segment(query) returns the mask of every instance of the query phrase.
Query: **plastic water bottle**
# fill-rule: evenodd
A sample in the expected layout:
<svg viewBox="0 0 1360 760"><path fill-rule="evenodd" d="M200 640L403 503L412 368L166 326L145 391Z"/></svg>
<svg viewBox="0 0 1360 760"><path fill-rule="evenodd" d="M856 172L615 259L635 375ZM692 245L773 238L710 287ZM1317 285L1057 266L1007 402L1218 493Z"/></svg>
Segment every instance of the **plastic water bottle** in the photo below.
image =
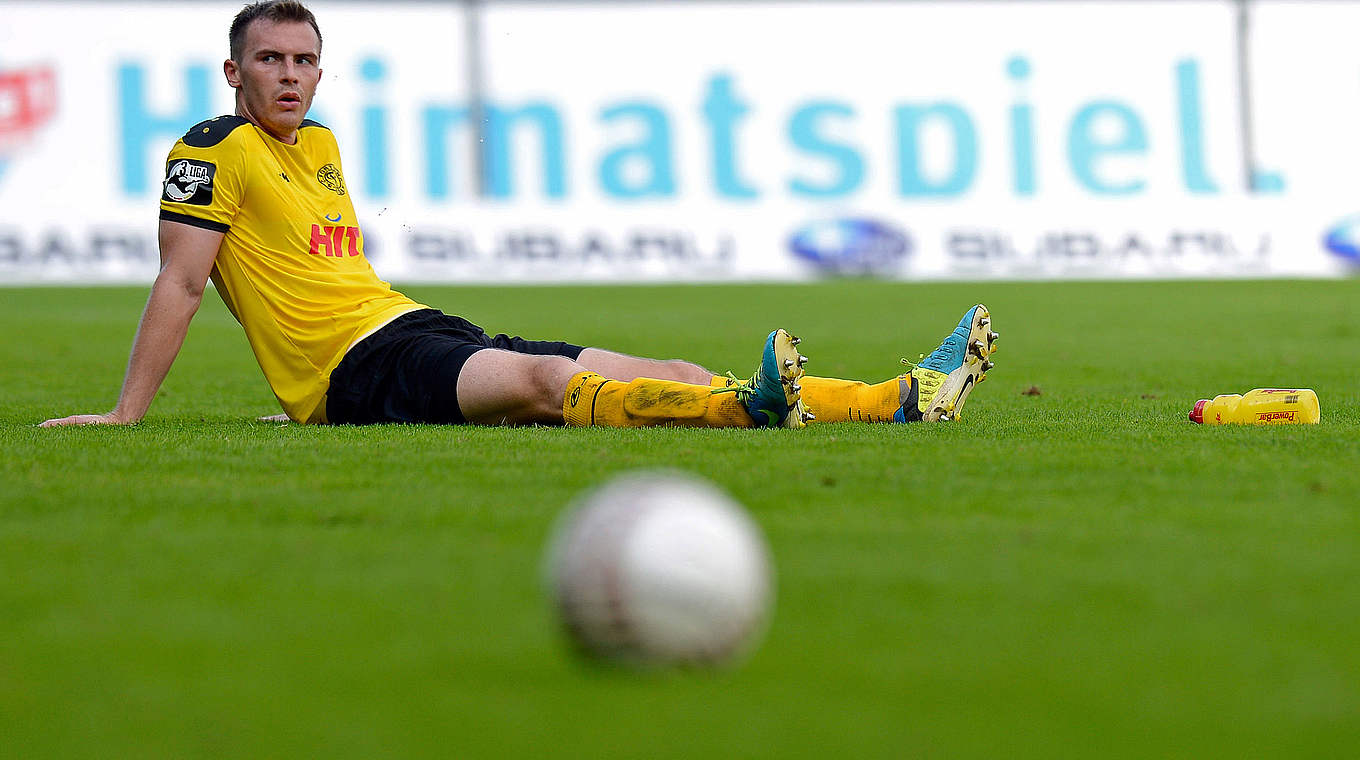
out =
<svg viewBox="0 0 1360 760"><path fill-rule="evenodd" d="M1200 399L1189 414L1190 421L1203 424L1316 424L1320 418L1319 402L1314 391L1309 389L1287 389L1266 388L1252 390L1243 395L1232 394L1220 395L1211 400Z"/></svg>

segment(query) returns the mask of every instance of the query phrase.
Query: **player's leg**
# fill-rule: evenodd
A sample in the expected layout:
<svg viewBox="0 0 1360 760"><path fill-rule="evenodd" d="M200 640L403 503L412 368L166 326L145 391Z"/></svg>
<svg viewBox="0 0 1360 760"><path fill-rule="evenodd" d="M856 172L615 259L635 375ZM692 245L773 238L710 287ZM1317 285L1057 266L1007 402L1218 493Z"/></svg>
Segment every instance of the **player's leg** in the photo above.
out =
<svg viewBox="0 0 1360 760"><path fill-rule="evenodd" d="M800 381L804 405L817 422L859 422L880 423L893 422L900 411L914 401L913 384L910 375L904 374L876 384L834 378L807 376Z"/></svg>
<svg viewBox="0 0 1360 760"><path fill-rule="evenodd" d="M796 349L798 341L783 330L775 330L767 336L759 365L749 380L734 381L730 387L713 388L711 384L685 383L641 377L627 382L607 378L594 372L584 372L572 378L564 400L565 422L572 425L623 424L627 420L661 415L669 418L661 422L644 424L775 426L802 427L807 420L800 399L799 381L804 360Z"/></svg>
<svg viewBox="0 0 1360 760"><path fill-rule="evenodd" d="M528 354L505 350L487 348L473 353L465 360L455 380L457 404L467 422L486 425L547 424L563 424L563 395L570 379L583 370L580 365L566 357Z"/></svg>
<svg viewBox="0 0 1360 760"><path fill-rule="evenodd" d="M708 386L650 378L636 378L629 381L609 379L565 357L536 355L487 348L472 355L463 366L457 381L458 404L468 422L491 425L536 423L586 426L635 427L665 425L720 427L748 427L754 425L750 414L735 396L714 394Z"/></svg>
<svg viewBox="0 0 1360 760"><path fill-rule="evenodd" d="M980 304L969 309L956 327L935 350L910 372L877 384L869 384L832 378L806 377L801 382L803 403L818 421L904 422L946 420L957 418L972 388L985 379L985 373L993 366L990 360L998 335L991 331L991 318L987 308Z"/></svg>
<svg viewBox="0 0 1360 760"><path fill-rule="evenodd" d="M769 334L760 365L750 380L734 384L733 388L713 389L710 385L644 377L624 381L606 377L567 357L485 348L469 355L462 364L456 382L458 405L467 421L484 424L561 423L572 425L638 426L667 424L697 426L776 426L801 427L804 421L797 381L802 372L795 340L782 330ZM536 351L539 344L524 343L519 347Z"/></svg>
<svg viewBox="0 0 1360 760"><path fill-rule="evenodd" d="M895 414L916 397L909 392L913 386L910 375L905 374L882 383L872 384L855 381L807 376L798 380L808 420L827 422L893 422ZM739 382L736 378L715 374L700 365L682 360L654 360L593 348L585 348L576 361L589 369L607 378L626 381L641 377L675 380L688 383L707 384L714 388L732 388Z"/></svg>
<svg viewBox="0 0 1360 760"><path fill-rule="evenodd" d="M967 310L954 329L930 355L923 357L919 364L914 365L910 375L916 387L917 403L915 409L903 408L904 415L920 414L924 421L957 419L968 396L976 384L985 380L987 371L994 366L990 359L999 335L991 330L992 321L989 310L981 303Z"/></svg>
<svg viewBox="0 0 1360 760"><path fill-rule="evenodd" d="M564 342L529 340L516 336L500 334L487 338L484 342L492 347L520 353L564 356L574 360L588 370L614 380L630 381L642 377L676 381L694 384L709 384L714 373L695 363L678 359L662 360L639 357L595 347L584 347Z"/></svg>
<svg viewBox="0 0 1360 760"><path fill-rule="evenodd" d="M637 378L624 382L607 379L575 361L585 349L561 342L524 340L501 335L492 337L465 319L432 310L423 310L400 317L354 346L331 374L326 413L330 422L346 424L413 423L551 424L752 426L754 412L767 425L770 410L781 423L798 404L793 374L771 374L772 382L748 382L742 392L715 394L707 382L690 384L668 380ZM641 362L631 365L638 368L650 366Z"/></svg>
<svg viewBox="0 0 1360 760"><path fill-rule="evenodd" d="M708 385L714 376L712 372L697 364L682 359L660 360L637 357L593 347L583 349L576 361L587 369L610 379L628 381L641 377L671 380L693 384Z"/></svg>
<svg viewBox="0 0 1360 760"><path fill-rule="evenodd" d="M798 379L808 421L815 420L829 422L853 421L866 422L891 422L894 414L906 403L911 384L910 375L903 375L886 382L872 385L863 382L805 376ZM683 360L654 360L593 348L585 348L579 355L578 363L607 378L626 381L641 377L667 379L696 384L706 384L717 389L733 388L742 382L734 377L716 374L700 365Z"/></svg>

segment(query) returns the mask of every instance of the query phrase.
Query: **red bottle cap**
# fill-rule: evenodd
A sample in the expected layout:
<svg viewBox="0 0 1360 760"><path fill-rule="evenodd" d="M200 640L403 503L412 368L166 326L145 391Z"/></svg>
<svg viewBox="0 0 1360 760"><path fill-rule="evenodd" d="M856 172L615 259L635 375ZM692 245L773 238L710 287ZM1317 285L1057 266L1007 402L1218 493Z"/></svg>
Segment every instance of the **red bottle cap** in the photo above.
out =
<svg viewBox="0 0 1360 760"><path fill-rule="evenodd" d="M1202 399L1197 401L1194 407L1189 413L1188 417L1190 421L1199 424L1203 424L1203 408L1209 403L1209 399Z"/></svg>

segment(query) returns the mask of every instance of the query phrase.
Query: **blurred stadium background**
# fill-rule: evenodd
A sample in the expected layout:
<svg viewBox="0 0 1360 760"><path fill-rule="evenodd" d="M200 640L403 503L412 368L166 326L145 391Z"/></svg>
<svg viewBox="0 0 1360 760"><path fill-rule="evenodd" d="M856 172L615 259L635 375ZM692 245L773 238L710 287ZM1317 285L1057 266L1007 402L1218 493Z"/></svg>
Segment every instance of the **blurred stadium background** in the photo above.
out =
<svg viewBox="0 0 1360 760"><path fill-rule="evenodd" d="M1171 2L319 2L325 75L312 116L337 132L347 175L379 273L396 281L481 282L802 280L831 272L907 279L1339 276L1357 262L1357 204L1348 178L1360 160L1352 128L1359 116L1360 56L1350 33L1360 22L1360 3L1182 0ZM196 120L232 111L231 92L220 79L227 23L240 2L0 2L0 283L147 282L155 268L155 201L168 146Z"/></svg>
<svg viewBox="0 0 1360 760"><path fill-rule="evenodd" d="M802 334L816 372L878 380L935 343L968 304L987 302L1004 337L998 366L957 426L814 425L803 431L590 430L268 425L254 418L277 410L237 324L210 294L149 416L138 428L37 430L43 418L109 408L156 264L157 203L167 150L196 121L233 110L220 70L236 2L0 2L0 285L0 506L0 757L1348 757L1360 743L1360 392L1355 371L1360 205L1350 173L1360 168L1360 2L1208 0L1077 2L317 2L325 72L312 117L335 130L374 267L415 298L503 330L748 369L752 340L778 324ZM774 625L756 656L732 673L627 674L582 667L568 656L540 589L541 550L552 520L575 495L621 470L682 465L728 488L767 530L780 578ZM1322 399L1322 426L1266 429L1199 428L1184 420L1195 398L1277 384L1311 385Z"/></svg>

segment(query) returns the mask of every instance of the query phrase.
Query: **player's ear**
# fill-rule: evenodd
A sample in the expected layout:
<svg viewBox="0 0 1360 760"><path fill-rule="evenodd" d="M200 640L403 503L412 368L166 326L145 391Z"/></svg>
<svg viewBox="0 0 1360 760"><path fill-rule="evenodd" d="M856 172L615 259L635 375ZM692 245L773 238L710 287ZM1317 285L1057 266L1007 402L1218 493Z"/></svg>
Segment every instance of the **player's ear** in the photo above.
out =
<svg viewBox="0 0 1360 760"><path fill-rule="evenodd" d="M224 62L223 66L224 74L230 86L235 89L241 88L241 80L239 67L233 59L228 58Z"/></svg>

